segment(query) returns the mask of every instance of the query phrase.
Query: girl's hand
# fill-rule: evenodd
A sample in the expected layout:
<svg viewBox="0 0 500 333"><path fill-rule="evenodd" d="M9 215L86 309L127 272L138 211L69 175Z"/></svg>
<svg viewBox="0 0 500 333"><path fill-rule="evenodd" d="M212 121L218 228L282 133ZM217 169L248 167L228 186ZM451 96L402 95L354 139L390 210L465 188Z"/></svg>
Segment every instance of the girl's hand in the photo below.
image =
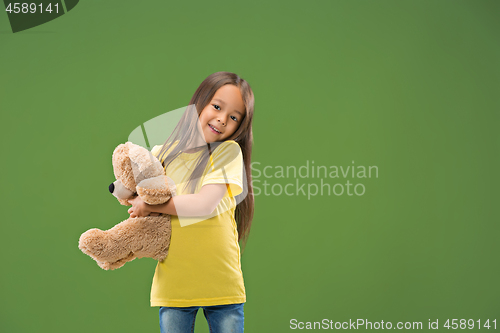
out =
<svg viewBox="0 0 500 333"><path fill-rule="evenodd" d="M151 213L151 216L157 216L160 214L156 213L152 213L152 211L149 205L142 200L139 196L134 197L136 198L130 199L128 201L132 206L132 207L128 209L128 214L129 212L131 218L149 216Z"/></svg>

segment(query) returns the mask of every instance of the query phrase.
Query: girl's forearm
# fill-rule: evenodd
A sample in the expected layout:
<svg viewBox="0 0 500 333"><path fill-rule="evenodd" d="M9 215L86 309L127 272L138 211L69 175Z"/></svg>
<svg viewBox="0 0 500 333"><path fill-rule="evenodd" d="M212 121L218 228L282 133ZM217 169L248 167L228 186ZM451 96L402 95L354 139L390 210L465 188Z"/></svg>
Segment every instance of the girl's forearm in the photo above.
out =
<svg viewBox="0 0 500 333"><path fill-rule="evenodd" d="M207 216L213 212L227 191L227 187L226 184L209 184L203 186L199 193L180 195L173 197L165 203L160 205L149 205L147 209L151 212L162 213L171 215L175 215L183 217L194 217Z"/></svg>
<svg viewBox="0 0 500 333"><path fill-rule="evenodd" d="M149 205L149 210L159 213L189 217L204 216L212 213L213 209L210 210L206 203L206 200L202 200L202 197L197 194L187 194L173 197L164 204L156 205Z"/></svg>
<svg viewBox="0 0 500 333"><path fill-rule="evenodd" d="M148 209L152 212L167 214L172 215L177 215L177 214L173 200L173 198L172 198L167 201L167 202L163 204L153 205L147 205Z"/></svg>

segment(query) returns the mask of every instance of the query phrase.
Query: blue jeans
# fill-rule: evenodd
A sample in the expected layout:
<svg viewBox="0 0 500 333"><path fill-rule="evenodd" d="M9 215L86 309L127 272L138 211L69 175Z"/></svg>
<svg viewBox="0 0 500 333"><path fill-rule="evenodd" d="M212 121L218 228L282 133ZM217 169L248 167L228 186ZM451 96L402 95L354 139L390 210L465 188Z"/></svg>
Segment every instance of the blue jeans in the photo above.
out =
<svg viewBox="0 0 500 333"><path fill-rule="evenodd" d="M244 303L239 304L234 304L211 306L201 306L208 323L210 333L244 333L244 316L243 307ZM191 307L160 307L159 313L161 333L193 333L194 330L196 314L200 306L195 306Z"/></svg>

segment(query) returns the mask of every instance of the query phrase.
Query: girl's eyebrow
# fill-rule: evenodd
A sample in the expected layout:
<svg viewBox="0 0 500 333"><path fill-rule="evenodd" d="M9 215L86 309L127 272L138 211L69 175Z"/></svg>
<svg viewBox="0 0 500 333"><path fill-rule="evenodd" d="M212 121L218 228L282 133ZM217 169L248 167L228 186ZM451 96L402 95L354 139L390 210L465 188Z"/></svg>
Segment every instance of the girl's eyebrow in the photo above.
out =
<svg viewBox="0 0 500 333"><path fill-rule="evenodd" d="M214 100L213 98L213 101L217 101L224 105L225 103L225 102L219 99L215 98ZM242 112L241 112L237 110L233 110L236 112L241 116L243 116Z"/></svg>

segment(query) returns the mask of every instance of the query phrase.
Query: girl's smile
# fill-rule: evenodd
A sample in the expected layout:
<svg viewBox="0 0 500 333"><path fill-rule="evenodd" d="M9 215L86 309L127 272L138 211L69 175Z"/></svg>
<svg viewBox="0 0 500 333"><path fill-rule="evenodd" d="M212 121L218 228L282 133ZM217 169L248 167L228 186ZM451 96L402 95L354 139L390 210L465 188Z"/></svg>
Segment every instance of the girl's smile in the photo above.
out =
<svg viewBox="0 0 500 333"><path fill-rule="evenodd" d="M214 133L218 134L222 134L222 132L221 132L214 126L209 124L210 129L211 128Z"/></svg>

